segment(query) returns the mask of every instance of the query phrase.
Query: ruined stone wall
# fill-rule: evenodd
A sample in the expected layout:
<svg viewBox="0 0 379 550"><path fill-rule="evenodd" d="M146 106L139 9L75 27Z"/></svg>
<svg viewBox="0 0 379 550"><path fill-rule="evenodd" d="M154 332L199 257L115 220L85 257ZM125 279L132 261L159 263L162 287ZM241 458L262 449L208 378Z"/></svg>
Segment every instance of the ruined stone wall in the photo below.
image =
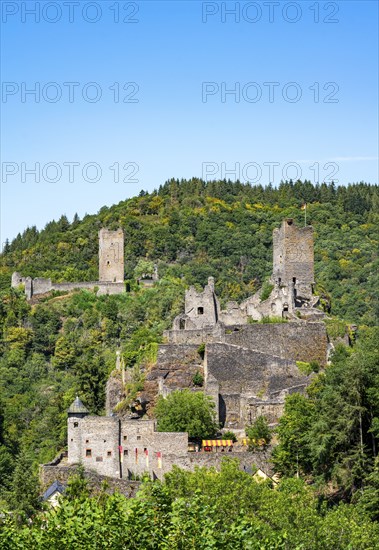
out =
<svg viewBox="0 0 379 550"><path fill-rule="evenodd" d="M215 335L213 327L206 328L190 330L169 330L164 332L164 336L167 341L174 344L192 344L199 345L202 343L212 342L216 340L220 337Z"/></svg>
<svg viewBox="0 0 379 550"><path fill-rule="evenodd" d="M52 283L51 279L39 278L31 279L30 277L22 278L22 282L12 276L12 286L15 287L25 284L25 293L28 300L29 300L34 296L45 295L54 290L64 292L70 292L82 289L92 291L96 288L98 289L97 296L111 294L120 294L125 292L125 286L123 282L116 283L96 281L86 282Z"/></svg>
<svg viewBox="0 0 379 550"><path fill-rule="evenodd" d="M124 234L122 230L112 231L104 228L99 231L99 282L124 282Z"/></svg>
<svg viewBox="0 0 379 550"><path fill-rule="evenodd" d="M33 295L38 294L43 294L51 291L53 287L52 285L51 278L47 279L38 277L38 278L33 279L32 284L32 291Z"/></svg>
<svg viewBox="0 0 379 550"><path fill-rule="evenodd" d="M262 394L269 395L288 387L308 382L308 378L301 373L293 360L284 359L276 356L233 345L221 343L215 343L206 345L206 357L207 371L218 380L220 387L220 393L223 394L225 390L231 394L249 390L257 395Z"/></svg>
<svg viewBox="0 0 379 550"><path fill-rule="evenodd" d="M272 466L270 462L270 451L248 452L236 452L235 448L231 452L227 451L221 451L222 447L209 453L203 452L189 452L184 455L179 457L163 456L163 473L170 471L173 461L178 467L192 471L197 467L215 468L220 471L222 460L226 458L238 459L241 469L251 472L252 468L259 467L268 474L272 474Z"/></svg>
<svg viewBox="0 0 379 550"><path fill-rule="evenodd" d="M256 323L235 328L238 330L225 331L225 342L285 358L303 362L317 361L322 366L326 365L327 357L327 337L325 325L321 322L290 322L286 323L276 323L260 324Z"/></svg>
<svg viewBox="0 0 379 550"><path fill-rule="evenodd" d="M219 303L214 290L214 281L213 277L210 277L207 284L202 292L197 292L194 287L190 287L185 293L185 312L184 316L179 316L174 324L176 329L182 328L178 324L183 321L185 329L201 329L204 327L212 327L217 323L220 309Z"/></svg>
<svg viewBox="0 0 379 550"><path fill-rule="evenodd" d="M116 406L123 398L124 390L122 379L121 371L113 371L108 379L106 386L106 405L105 407L107 416L111 414Z"/></svg>
<svg viewBox="0 0 379 550"><path fill-rule="evenodd" d="M116 491L130 498L135 496L140 486L140 482L136 481L130 481L127 479L111 478L86 469L84 475L89 484L90 489L93 491L100 491L105 481L107 485L107 492L112 493ZM53 482L57 480L66 485L69 479L69 478L76 474L77 474L78 465L65 466L61 465L54 466L48 465L42 465L40 468L40 478L42 491L45 491Z"/></svg>
<svg viewBox="0 0 379 550"><path fill-rule="evenodd" d="M205 363L205 391L208 395L208 386L207 381L209 377L217 380L219 387L219 420L222 426L228 429L242 429L259 415L259 411L265 410L274 424L282 412L285 395L291 392L291 388L296 388L301 390L308 385L310 379L301 373L297 367L295 361L234 345L223 343L213 343L206 346ZM214 398L213 392L209 394Z"/></svg>
<svg viewBox="0 0 379 550"><path fill-rule="evenodd" d="M192 379L197 370L202 369L202 358L198 352L199 345L195 344L163 344L159 346L156 363L146 376L146 381L157 381L160 377L164 377L165 386L173 388L182 388L192 386Z"/></svg>
<svg viewBox="0 0 379 550"><path fill-rule="evenodd" d="M248 320L247 314L246 307L241 304L241 308L237 302L228 302L226 305L226 309L221 311L219 316L219 320L226 326L232 325L243 324L247 323L247 318Z"/></svg>

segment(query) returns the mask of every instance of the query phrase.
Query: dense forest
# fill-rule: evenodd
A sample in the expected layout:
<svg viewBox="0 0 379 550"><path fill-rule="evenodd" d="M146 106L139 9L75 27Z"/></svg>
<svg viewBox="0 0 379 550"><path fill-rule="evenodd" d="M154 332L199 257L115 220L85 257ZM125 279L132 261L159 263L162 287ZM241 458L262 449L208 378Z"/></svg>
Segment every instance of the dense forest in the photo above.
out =
<svg viewBox="0 0 379 550"><path fill-rule="evenodd" d="M283 182L278 188L255 186L227 181L208 182L195 179L187 181L171 180L152 193L141 192L139 196L100 210L98 214L49 222L41 232L32 226L3 247L0 264L0 507L19 511L18 518L31 516L39 506L36 465L51 460L66 444L66 410L78 392L91 413L103 414L105 383L115 364L116 350L120 346L127 368L153 361L164 331L183 307L184 291L189 284L204 285L209 276L216 277L216 290L222 301L240 300L255 292L270 277L272 261L272 231L286 217L292 217L300 226L305 223L302 205L307 203L307 223L314 225L316 290L333 320L327 330L337 331L346 324L359 327L351 336L352 348L337 347L329 367L315 377L307 396L288 397L284 413L276 432L279 442L274 454L275 469L288 481L279 490L257 485L230 465L221 473L174 474L163 484L146 484L136 502L101 495L92 500L84 491L75 499L69 497L51 526L70 521L79 538L70 547L92 547L80 533L80 517L93 516L92 537L98 537L111 524L115 530L116 516L125 518L123 537L136 539L135 548L372 548L378 540L379 476L377 449L379 442L379 361L378 356L379 282L379 187L363 183L342 187L306 182ZM98 231L102 227L125 229L125 277L129 292L122 295L96 297L95 292L54 293L36 303L28 303L21 289L9 289L12 271L35 277L50 277L54 281L92 281L98 278ZM22 548L28 537L35 537L35 548L64 548L54 538L53 528L45 528L46 540L37 540L42 530L25 527L16 540L12 522L2 530L6 548ZM151 289L138 286L137 277L152 263L157 263L160 279ZM241 514L231 505L226 516L222 514L221 496L230 492L230 483L235 483ZM138 524L141 532L151 529L151 545L136 536ZM184 518L183 532L178 527L179 517ZM208 490L218 497L210 503ZM173 486L182 487L175 499ZM310 547L310 537L319 542Z"/></svg>

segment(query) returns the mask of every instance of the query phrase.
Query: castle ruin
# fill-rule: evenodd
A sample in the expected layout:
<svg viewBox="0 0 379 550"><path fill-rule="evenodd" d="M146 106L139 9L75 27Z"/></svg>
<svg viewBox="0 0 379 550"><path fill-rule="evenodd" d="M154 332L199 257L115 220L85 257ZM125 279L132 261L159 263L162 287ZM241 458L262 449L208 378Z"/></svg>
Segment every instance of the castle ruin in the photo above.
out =
<svg viewBox="0 0 379 550"><path fill-rule="evenodd" d="M212 276L203 290L199 291L192 287L186 291L184 313L175 318L172 329L164 332L165 342L159 346L156 364L146 367L144 388L136 400L140 413L120 416L114 411L124 392L123 378L117 370L107 384L107 416L101 417L90 416L78 399L68 410L68 465L81 462L92 471L115 478L132 478L146 471L152 477L162 477L174 464L190 470L197 465L218 466L223 453L191 453L188 449L188 435L184 433L157 433L153 416L156 400L159 395L165 397L172 391L188 388L192 391L202 391L214 400L217 420L223 430L232 430L242 439L245 435L245 427L261 415L265 415L271 425L275 425L283 412L285 397L295 392L304 392L312 377L299 370L298 361L324 368L327 362L328 340L322 311L317 308L318 298L314 293L313 227L297 228L291 219L287 219L273 233L273 272L270 280L272 288L269 296L262 300L260 291L241 303L230 302L221 310ZM243 465L264 462L267 470L267 457L246 453L242 445L238 443L233 450ZM203 375L204 383L202 388L194 387L193 378L197 372ZM117 366L120 371L120 358L118 354Z"/></svg>
<svg viewBox="0 0 379 550"><path fill-rule="evenodd" d="M12 274L11 284L12 288L17 288L24 285L25 294L28 300L31 300L33 296L44 295L54 290L56 291L67 292L79 289L93 290L97 288L97 295L112 294L119 294L125 292L124 277L124 234L122 229L111 231L104 228L99 231L98 237L99 241L99 280L90 282L75 282L53 283L50 278L39 278L23 277L18 271Z"/></svg>

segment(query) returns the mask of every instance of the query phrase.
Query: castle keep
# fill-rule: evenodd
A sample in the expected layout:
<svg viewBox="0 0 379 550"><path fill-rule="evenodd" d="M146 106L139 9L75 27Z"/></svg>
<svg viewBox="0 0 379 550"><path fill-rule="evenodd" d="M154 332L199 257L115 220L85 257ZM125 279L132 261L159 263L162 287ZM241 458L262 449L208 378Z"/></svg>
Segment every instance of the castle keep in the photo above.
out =
<svg viewBox="0 0 379 550"><path fill-rule="evenodd" d="M191 470L195 465L219 465L221 453L189 453L187 433L157 433L153 413L158 395L165 397L174 390L188 388L192 391L203 391L213 399L221 429L232 430L243 439L245 427L263 414L274 426L283 412L285 397L293 392L303 392L312 378L298 369L298 361L322 367L327 363L328 340L321 310L317 308L319 298L313 294L314 277L313 230L310 226L302 228L296 227L291 219L286 219L273 233L273 269L270 295L262 301L261 290L241 303L229 302L222 310L215 289L212 276L203 290L199 291L192 287L186 291L184 313L175 318L172 329L165 332L165 343L159 346L156 364L144 367L145 383L133 406L134 412L127 418L114 413L115 407L124 395L124 382L127 375L118 353L117 367L107 384L107 416L101 417L90 416L78 398L68 410L68 465L83 463L88 470L115 478L132 478L146 471L153 477L160 477L175 464ZM110 277L116 285L121 273L118 260L123 247L117 245L121 237L103 232L100 247L100 277ZM245 452L241 443L232 449L242 464L258 463L263 459ZM197 372L203 375L204 383L202 388L195 387L192 380Z"/></svg>
<svg viewBox="0 0 379 550"><path fill-rule="evenodd" d="M122 230L112 231L104 228L99 231L99 282L105 282L122 283L124 280L124 235Z"/></svg>
<svg viewBox="0 0 379 550"><path fill-rule="evenodd" d="M97 287L98 288L97 295L112 294L119 294L125 292L124 277L124 234L122 228L114 232L104 228L99 231L99 280L91 282L81 282L53 283L50 278L39 278L24 277L16 272L12 273L11 288L17 288L23 284L26 296L29 301L34 296L46 294L53 290L60 291L72 291L78 289L83 289L92 290Z"/></svg>

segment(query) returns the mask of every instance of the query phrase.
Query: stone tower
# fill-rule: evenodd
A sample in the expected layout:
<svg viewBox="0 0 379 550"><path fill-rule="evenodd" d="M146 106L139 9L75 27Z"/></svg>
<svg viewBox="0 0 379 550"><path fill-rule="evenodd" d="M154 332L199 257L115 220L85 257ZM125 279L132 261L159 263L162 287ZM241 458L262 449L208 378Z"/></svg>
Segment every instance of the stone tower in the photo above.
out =
<svg viewBox="0 0 379 550"><path fill-rule="evenodd" d="M103 227L99 232L99 282L115 282L119 283L124 281L124 234L122 229L118 229L117 231L111 231Z"/></svg>
<svg viewBox="0 0 379 550"><path fill-rule="evenodd" d="M81 420L90 414L77 395L76 398L68 410L68 463L77 463L81 462L82 454L82 437Z"/></svg>
<svg viewBox="0 0 379 550"><path fill-rule="evenodd" d="M295 300L299 301L312 299L312 286L314 283L314 261L313 230L312 226L296 227L292 219L287 219L282 222L281 227L273 231L273 280L280 286L284 286L293 287Z"/></svg>

